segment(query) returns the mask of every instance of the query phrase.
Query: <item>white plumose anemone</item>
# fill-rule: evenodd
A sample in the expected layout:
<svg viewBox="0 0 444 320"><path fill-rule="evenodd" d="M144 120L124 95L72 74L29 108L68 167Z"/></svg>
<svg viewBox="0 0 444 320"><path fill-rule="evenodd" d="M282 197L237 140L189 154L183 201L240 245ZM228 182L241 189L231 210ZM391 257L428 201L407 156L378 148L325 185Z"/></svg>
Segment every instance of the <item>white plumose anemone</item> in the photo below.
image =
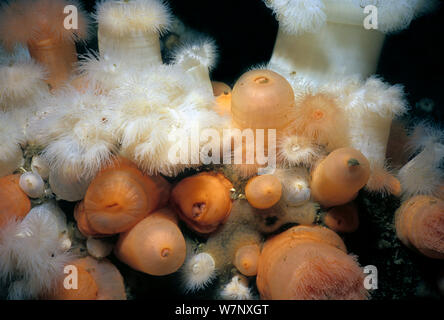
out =
<svg viewBox="0 0 444 320"><path fill-rule="evenodd" d="M300 34L306 32L317 32L326 22L325 6L322 0L264 0L265 4L271 9L272 9L279 23L279 27L285 32L291 34Z"/></svg>
<svg viewBox="0 0 444 320"><path fill-rule="evenodd" d="M58 280L58 276L63 275L63 268L72 257L63 245L64 241L68 235L65 214L53 203L46 203L32 209L22 221L11 221L0 229L0 281L8 286L8 299L29 299L38 297L53 290Z"/></svg>
<svg viewBox="0 0 444 320"><path fill-rule="evenodd" d="M0 61L0 109L7 110L30 107L36 100L49 93L48 85L44 81L47 75L45 68L30 58L28 50L18 45L11 55L5 54L1 54Z"/></svg>
<svg viewBox="0 0 444 320"><path fill-rule="evenodd" d="M188 256L181 270L182 274L183 284L187 292L191 292L199 290L204 288L212 282L216 276L215 262L212 256L207 253L203 252L196 254L192 254Z"/></svg>
<svg viewBox="0 0 444 320"><path fill-rule="evenodd" d="M295 135L287 135L278 140L278 161L285 166L296 166L300 165L308 167L318 159L321 155L321 148L317 145L313 143L310 139L301 136Z"/></svg>
<svg viewBox="0 0 444 320"><path fill-rule="evenodd" d="M324 90L336 96L338 100L338 105L343 109L348 121L349 131L349 146L361 151L369 161L372 173L366 187L369 191L387 192L391 192L390 180L391 175L386 169L386 152L390 131L392 121L395 117L403 115L407 109L407 103L405 100L402 86L398 85L392 86L373 76L364 81L362 81L357 78L351 77L325 85Z"/></svg>
<svg viewBox="0 0 444 320"><path fill-rule="evenodd" d="M111 99L119 102L113 117L113 125L120 138L122 154L132 160L143 170L151 174L160 173L171 176L176 174L185 168L194 166L200 163L199 159L192 164L188 148L194 141L190 143L193 133L197 133L197 144L202 147L207 141L200 141L200 133L205 129L213 129L219 132L224 125L224 119L211 109L214 103L214 96L187 74L179 66L169 65L161 65L152 68L147 72L134 74L118 88L110 92ZM189 156L184 159L176 159L175 147L184 150Z"/></svg>
<svg viewBox="0 0 444 320"><path fill-rule="evenodd" d="M212 92L212 86L209 72L215 65L217 56L215 43L210 39L203 38L183 45L175 51L173 60L175 65L182 67L186 73L190 75L195 81L199 82L211 92Z"/></svg>
<svg viewBox="0 0 444 320"><path fill-rule="evenodd" d="M221 298L225 300L251 300L252 298L252 294L250 288L245 284L245 280L247 279L242 279L240 276L236 275L231 280L228 284L226 284L220 294Z"/></svg>
<svg viewBox="0 0 444 320"><path fill-rule="evenodd" d="M94 257L98 259L104 258L110 254L114 246L110 243L100 239L96 239L91 237L88 237L86 244L87 249L89 254Z"/></svg>
<svg viewBox="0 0 444 320"><path fill-rule="evenodd" d="M105 93L119 86L131 74L140 71L132 66L131 61L135 61L136 57L132 57L130 53L109 49L107 52L100 55L94 52L90 52L82 56L79 65L79 70L91 87L98 88Z"/></svg>
<svg viewBox="0 0 444 320"><path fill-rule="evenodd" d="M407 199L416 195L438 195L440 186L444 185L444 170L440 167L444 160L444 135L442 131L429 126L426 124L422 123L417 125L413 133L410 138L410 142L408 147L412 154L417 153L411 160L400 169L398 176L402 186L403 192L403 197Z"/></svg>
<svg viewBox="0 0 444 320"><path fill-rule="evenodd" d="M72 201L79 200L78 196L69 197L70 189L75 188L78 184L83 185L93 178L103 165L109 162L116 151L117 140L110 125L110 120L114 112L112 104L107 96L97 94L93 89L88 89L81 94L73 88L69 88L64 91L58 92L54 98L49 100L47 108L50 110L46 116L34 122L28 133L36 138L38 144L44 147L42 155L49 165L50 169L49 179L54 192L63 199ZM59 189L66 189L62 194L57 194Z"/></svg>
<svg viewBox="0 0 444 320"><path fill-rule="evenodd" d="M299 167L294 168L286 169L276 169L273 175L274 175L278 178L282 185L282 200L289 206L299 206L305 203L309 200L311 195L311 191L309 185L309 174L307 169Z"/></svg>
<svg viewBox="0 0 444 320"><path fill-rule="evenodd" d="M49 176L49 165L47 161L40 156L39 155L35 155L32 159L31 164L31 168L32 172L34 172L40 175L42 179L46 180Z"/></svg>
<svg viewBox="0 0 444 320"><path fill-rule="evenodd" d="M160 52L160 46L159 35L166 31L171 21L171 17L168 6L162 1L158 0L147 0L115 1L105 0L98 4L96 12L96 19L98 23L98 33L99 51L102 56L112 51L119 51L122 53L127 53L131 59L131 65L143 68L151 64L158 64L162 62L162 58Z"/></svg>

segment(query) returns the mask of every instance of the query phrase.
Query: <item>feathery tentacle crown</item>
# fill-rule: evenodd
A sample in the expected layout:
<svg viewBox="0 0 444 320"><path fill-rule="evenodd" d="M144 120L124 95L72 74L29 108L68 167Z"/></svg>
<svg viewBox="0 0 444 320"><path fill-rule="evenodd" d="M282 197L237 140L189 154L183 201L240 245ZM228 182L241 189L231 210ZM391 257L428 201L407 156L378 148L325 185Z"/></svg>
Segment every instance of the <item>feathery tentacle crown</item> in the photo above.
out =
<svg viewBox="0 0 444 320"><path fill-rule="evenodd" d="M126 56L143 66L154 63L155 64L162 63L160 48L159 35L166 31L171 22L171 17L168 6L162 1L158 0L143 0L121 1L106 0L97 5L95 18L99 26L98 28L99 50L102 55L115 50L126 52Z"/></svg>
<svg viewBox="0 0 444 320"><path fill-rule="evenodd" d="M378 9L378 31L385 33L391 33L400 31L408 27L414 19L431 11L436 5L438 1L418 0L397 0L399 1L385 0L373 1L351 0L264 0L265 4L272 9L283 31L289 34L301 34L307 32L316 32L320 30L329 19L337 19L337 15L348 16L344 18L351 22L361 23L365 17L363 10L362 5L375 5Z"/></svg>

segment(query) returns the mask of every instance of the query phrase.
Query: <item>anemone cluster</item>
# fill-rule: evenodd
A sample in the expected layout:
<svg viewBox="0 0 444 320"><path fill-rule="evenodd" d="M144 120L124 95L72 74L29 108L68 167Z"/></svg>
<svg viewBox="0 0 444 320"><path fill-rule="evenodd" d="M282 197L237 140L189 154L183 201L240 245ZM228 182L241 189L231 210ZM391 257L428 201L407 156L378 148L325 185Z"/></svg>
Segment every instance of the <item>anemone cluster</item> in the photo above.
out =
<svg viewBox="0 0 444 320"><path fill-rule="evenodd" d="M187 28L172 15L166 3L160 0L100 1L92 17L83 11L79 3L69 0L14 0L0 7L0 251L0 293L11 299L127 299L125 281L117 267L107 259L111 254L134 270L158 277L178 272L185 292L198 292L222 278L218 299L370 299L358 257L349 253L339 233L355 232L359 226L359 211L354 201L361 191L397 196L403 201L392 222L400 242L431 259L444 259L444 135L443 130L425 122L410 128L397 119L409 111L402 85L391 85L374 75L385 34L405 29L414 18L433 9L432 1L412 0L378 1L379 25L377 31L362 28L362 0L266 0L280 24L271 61L244 73L232 87L210 79L210 70L215 66L217 51L213 40ZM90 51L78 58L75 42L86 40L92 34L91 20L97 25L98 52ZM78 28L66 28L64 7L73 4L78 11ZM57 201L75 202L74 212L63 212ZM224 137L209 144L209 133ZM225 136L226 131L243 133L243 137ZM162 42L159 38L168 32L175 35ZM263 144L253 143L263 137Z"/></svg>

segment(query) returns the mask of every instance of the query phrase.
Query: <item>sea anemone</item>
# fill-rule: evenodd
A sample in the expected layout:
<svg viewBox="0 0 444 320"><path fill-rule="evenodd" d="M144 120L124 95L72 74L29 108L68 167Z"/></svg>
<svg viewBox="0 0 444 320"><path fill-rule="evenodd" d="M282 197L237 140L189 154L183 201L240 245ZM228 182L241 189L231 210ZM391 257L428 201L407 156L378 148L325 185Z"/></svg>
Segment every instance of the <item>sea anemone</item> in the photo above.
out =
<svg viewBox="0 0 444 320"><path fill-rule="evenodd" d="M77 1L53 0L35 0L31 1L17 0L4 6L2 9L0 20L0 38L3 42L5 46L11 50L16 43L27 45L31 56L43 65L48 71L48 75L47 82L52 88L56 88L63 84L70 76L72 72L73 66L77 59L76 55L75 40L87 38L88 32L88 19L81 6ZM66 14L64 8L69 5L74 5L77 10L77 18L75 24L72 28L65 27L65 22Z"/></svg>
<svg viewBox="0 0 444 320"><path fill-rule="evenodd" d="M293 1L271 0L264 0L265 4L272 9L279 23L279 28L286 33L291 34L300 34L306 32L315 32L319 31L326 21L325 6L322 0L299 0Z"/></svg>
<svg viewBox="0 0 444 320"><path fill-rule="evenodd" d="M418 0L403 0L399 1L381 0L375 4L379 10L377 30L367 30L362 24L367 15L363 12L362 1L358 0L294 0L290 1L278 0L263 0L267 5L272 8L279 23L279 29L269 68L285 70L290 74L295 73L312 81L317 84L323 84L342 76L357 75L366 78L375 72L386 33L395 32L407 27L414 18L430 10L426 10L429 6L426 1Z"/></svg>
<svg viewBox="0 0 444 320"><path fill-rule="evenodd" d="M93 51L88 52L80 57L80 60L78 66L78 70L81 76L75 80L83 87L83 86L94 88L100 93L105 94L111 90L117 88L123 82L127 80L130 75L140 71L140 70L130 64L132 60L128 58L126 54L117 50L109 49L107 52L100 55Z"/></svg>
<svg viewBox="0 0 444 320"><path fill-rule="evenodd" d="M12 110L18 108L30 108L35 101L44 95L49 93L47 85L44 81L48 75L43 67L30 58L28 50L18 45L12 54L3 56L0 60L0 110Z"/></svg>
<svg viewBox="0 0 444 320"><path fill-rule="evenodd" d="M2 177L13 173L22 163L23 159L23 155L21 145L25 140L23 132L17 124L13 115L7 112L0 111L0 177Z"/></svg>
<svg viewBox="0 0 444 320"><path fill-rule="evenodd" d="M270 160L275 161L276 153L276 141L280 139L285 130L294 118L294 109L295 105L293 89L286 79L274 71L263 69L255 69L244 73L236 82L233 89L231 98L232 136L224 137L224 145L232 145L229 149L224 148L224 158L230 156L235 158L233 167L238 174L243 177L250 177L256 173L265 173L259 170L268 171L262 168L268 160L268 167L276 167ZM232 151L228 156L228 150Z"/></svg>
<svg viewBox="0 0 444 320"><path fill-rule="evenodd" d="M113 249L113 245L105 240L97 239L89 236L86 242L86 247L89 254L95 258L100 259L102 259L106 257L111 253Z"/></svg>
<svg viewBox="0 0 444 320"><path fill-rule="evenodd" d="M415 249L424 255L431 258L438 259L444 259L444 201L436 197L424 195L418 195L406 200L395 213L395 225L397 235L401 242L407 246Z"/></svg>
<svg viewBox="0 0 444 320"><path fill-rule="evenodd" d="M310 199L311 195L309 184L309 174L307 169L299 167L294 168L286 169L276 169L273 175L279 179L282 185L282 199L287 205L292 206L297 206L301 205L305 203Z"/></svg>
<svg viewBox="0 0 444 320"><path fill-rule="evenodd" d="M364 274L353 256L347 255L345 246L340 237L331 230L317 226L297 226L269 239L265 244L259 260L258 272L256 282L262 299L267 299L294 300L319 299L367 299L367 292L363 284Z"/></svg>
<svg viewBox="0 0 444 320"><path fill-rule="evenodd" d="M203 39L191 43L185 44L175 51L173 55L173 63L181 67L197 82L202 83L209 91L213 91L213 87L211 83L209 72L215 65L216 61L216 47L213 40L208 39Z"/></svg>
<svg viewBox="0 0 444 320"><path fill-rule="evenodd" d="M233 187L230 181L221 174L213 172L204 172L181 180L173 189L171 195L171 203L183 221L192 229L200 233L206 234L215 231L221 224L225 222L229 215L232 207L232 203L230 191Z"/></svg>
<svg viewBox="0 0 444 320"><path fill-rule="evenodd" d="M294 93L292 88L285 78L275 72L270 70L258 69L244 73L237 81L232 92L232 106L231 110L233 119L233 125L238 128L243 129L271 129L280 130L285 128L294 119L293 114L295 106Z"/></svg>
<svg viewBox="0 0 444 320"><path fill-rule="evenodd" d="M322 154L322 150L320 146L313 142L313 140L304 136L295 134L285 134L278 140L277 145L277 158L278 162L285 166L292 167L297 166L301 166L310 167L314 162L320 158Z"/></svg>
<svg viewBox="0 0 444 320"><path fill-rule="evenodd" d="M177 271L181 267L185 260L186 254L186 243L181 231L177 225L178 221L176 215L172 210L165 208L151 214L146 218L138 223L131 230L121 234L115 247L114 251L118 259L135 269L149 274L158 276L170 274Z"/></svg>
<svg viewBox="0 0 444 320"><path fill-rule="evenodd" d="M127 300L123 278L118 269L107 259L97 260L88 256L83 258L72 259L65 265L75 270L77 277L77 288L66 289L65 284L65 280L59 281L57 286L53 291L48 294L43 296L44 299L57 300Z"/></svg>
<svg viewBox="0 0 444 320"><path fill-rule="evenodd" d="M20 177L19 173L14 175L8 175L0 178L0 229L11 220L21 220L27 215L31 208L31 204L30 200L27 195L23 192L19 185Z"/></svg>
<svg viewBox="0 0 444 320"><path fill-rule="evenodd" d="M280 199L282 194L282 185L278 178L277 179L274 175L266 174L265 175L257 176L250 178L245 187L245 195L248 202L254 207L260 209L266 209L271 207L277 203Z"/></svg>
<svg viewBox="0 0 444 320"><path fill-rule="evenodd" d="M160 48L159 35L166 31L171 21L170 11L164 1L158 0L143 0L121 1L106 0L98 3L95 17L98 24L98 38L100 55L103 57L111 51L121 51L131 61L131 65L145 68L151 64L161 64L162 60Z"/></svg>
<svg viewBox="0 0 444 320"><path fill-rule="evenodd" d="M441 167L444 157L444 135L442 131L422 123L416 127L411 136L409 137L410 141L408 145L410 152L414 154L418 153L398 171L398 177L403 189L403 197L406 199L419 194L426 195L433 195L437 196L444 181L444 173Z"/></svg>
<svg viewBox="0 0 444 320"><path fill-rule="evenodd" d="M212 86L213 90L213 95L216 97L223 95L227 95L231 93L231 87L227 84L223 82L217 81L211 81Z"/></svg>
<svg viewBox="0 0 444 320"><path fill-rule="evenodd" d="M329 151L348 145L347 119L343 111L338 105L333 96L322 93L317 94L309 94L297 101L294 119L290 125L297 135L306 137L310 141L323 146Z"/></svg>
<svg viewBox="0 0 444 320"><path fill-rule="evenodd" d="M21 189L31 198L37 198L41 197L44 193L45 189L44 181L43 180L39 174L32 172L25 172L27 173L23 173L20 177L19 184Z"/></svg>
<svg viewBox="0 0 444 320"><path fill-rule="evenodd" d="M31 168L32 172L39 174L41 178L45 180L49 178L49 171L50 171L48 162L42 157L38 155L36 155L32 157L31 164Z"/></svg>
<svg viewBox="0 0 444 320"><path fill-rule="evenodd" d="M406 125L402 122L396 119L392 121L388 143L387 144L386 157L390 166L390 167L398 169L407 163L409 156L407 147L409 139L407 133Z"/></svg>
<svg viewBox="0 0 444 320"><path fill-rule="evenodd" d="M113 110L110 100L106 96L96 95L92 89L80 95L73 87L64 91L59 91L55 97L41 103L47 103L45 107L48 111L45 117L33 121L27 133L39 145L44 147L42 157L48 162L50 169L50 184L58 185L53 187L53 191L64 200L74 201L82 199L82 194L75 196L75 189L70 196L70 189L77 184L90 181L102 167L111 161L113 155L116 151L117 139L110 126L110 120ZM67 190L60 193L58 192L64 185Z"/></svg>
<svg viewBox="0 0 444 320"><path fill-rule="evenodd" d="M357 195L359 190L364 187L368 180L370 175L370 166L368 161L364 155L356 149L350 148L340 148L332 152L324 159L320 161L314 168L311 173L311 177L310 186L313 199L325 207L340 205L347 203L354 199Z"/></svg>
<svg viewBox="0 0 444 320"><path fill-rule="evenodd" d="M186 292L192 292L203 289L208 285L215 279L216 275L215 261L211 255L202 251L201 253L192 253L188 254L184 264L181 270L182 278L182 282Z"/></svg>
<svg viewBox="0 0 444 320"><path fill-rule="evenodd" d="M223 289L220 293L221 298L225 300L252 300L253 296L250 289L248 285L248 281L245 277L238 275L234 275L231 279L223 288Z"/></svg>
<svg viewBox="0 0 444 320"><path fill-rule="evenodd" d="M94 231L100 234L112 234L124 232L129 230L153 211L165 205L169 197L170 187L168 182L162 176L152 176L144 175L134 164L123 158L118 158L113 163L101 170L97 176L91 181L83 201L84 210L78 213L85 215L87 223Z"/></svg>
<svg viewBox="0 0 444 320"><path fill-rule="evenodd" d="M63 247L63 241L67 233L66 218L64 214L55 204L50 202L33 208L22 221L9 221L7 225L0 230L0 273L2 280L10 285L9 299L24 299L35 298L54 289L65 264L71 259L71 254Z"/></svg>
<svg viewBox="0 0 444 320"><path fill-rule="evenodd" d="M325 90L335 94L338 100L338 105L342 107L348 120L348 130L350 139L349 146L362 152L370 163L371 174L366 186L369 191L392 193L396 194L399 190L399 183L390 172L387 168L386 153L392 120L397 116L400 116L406 112L407 108L407 104L404 98L402 86L398 85L391 86L373 75L363 83L360 81L351 77L325 86Z"/></svg>
<svg viewBox="0 0 444 320"><path fill-rule="evenodd" d="M234 258L233 264L237 269L240 273L246 276L255 276L257 273L257 267L261 249L257 243L249 244L240 246L236 251Z"/></svg>
<svg viewBox="0 0 444 320"><path fill-rule="evenodd" d="M120 101L113 119L113 126L120 138L121 146L121 153L136 163L144 171L150 173L161 173L165 175L172 176L187 168L200 164L204 155L198 151L206 145L207 141L199 140L200 134L207 129L218 132L229 124L212 109L214 102L214 95L196 82L178 66L172 65L162 65L153 68L148 72L134 74L110 94L111 98ZM221 145L217 144L215 148L219 149Z"/></svg>

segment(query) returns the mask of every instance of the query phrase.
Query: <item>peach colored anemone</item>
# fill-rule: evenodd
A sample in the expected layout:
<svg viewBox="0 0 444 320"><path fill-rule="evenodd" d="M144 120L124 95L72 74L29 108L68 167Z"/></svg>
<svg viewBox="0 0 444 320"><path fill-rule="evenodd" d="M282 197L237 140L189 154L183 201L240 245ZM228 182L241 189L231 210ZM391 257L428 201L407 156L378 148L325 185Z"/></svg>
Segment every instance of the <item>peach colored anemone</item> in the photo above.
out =
<svg viewBox="0 0 444 320"><path fill-rule="evenodd" d="M278 178L273 175L269 174L254 177L249 180L245 188L245 193L247 201L255 208L260 209L267 209L271 207L277 203L280 199L282 194L282 185Z"/></svg>
<svg viewBox="0 0 444 320"><path fill-rule="evenodd" d="M427 257L438 259L444 259L444 201L433 196L419 195L406 200L395 213L395 225L398 238L407 246L415 249Z"/></svg>
<svg viewBox="0 0 444 320"><path fill-rule="evenodd" d="M366 157L359 151L355 149L346 147L334 150L327 157L320 161L311 172L311 177L310 186L313 199L325 207L341 205L349 202L357 196L359 190L365 186L370 176L370 166Z"/></svg>
<svg viewBox="0 0 444 320"><path fill-rule="evenodd" d="M30 200L27 195L23 192L19 185L20 174L15 174L6 176L0 178L0 228L4 225L10 220L21 220L27 215L31 208L31 204Z"/></svg>
<svg viewBox="0 0 444 320"><path fill-rule="evenodd" d="M183 179L173 188L171 196L171 202L179 216L190 228L200 233L205 234L210 233L216 230L220 224L224 223L230 214L232 203L230 191L233 187L230 181L220 173L212 172L202 172L202 173Z"/></svg>
<svg viewBox="0 0 444 320"><path fill-rule="evenodd" d="M164 208L153 213L141 221L129 231L121 234L117 243L114 251L118 259L135 269L145 273L158 276L170 274L176 271L181 267L185 260L186 254L186 247L185 240L180 229L177 225L177 218L175 213L169 208Z"/></svg>
<svg viewBox="0 0 444 320"><path fill-rule="evenodd" d="M133 163L123 158L118 158L110 165L101 170L88 187L83 203L78 205L76 216L79 229L84 231L88 235L109 235L124 232L130 229L140 221L155 210L166 205L168 201L170 192L170 185L162 176L151 176L143 174Z"/></svg>
<svg viewBox="0 0 444 320"><path fill-rule="evenodd" d="M346 253L345 245L337 234L330 230L319 226L296 226L266 241L259 259L257 278L257 286L262 299L298 300L343 299L367 299L367 292L364 286L364 274L354 258Z"/></svg>
<svg viewBox="0 0 444 320"><path fill-rule="evenodd" d="M126 293L123 278L118 269L110 262L107 259L97 260L89 256L82 258L76 259L72 261L67 265L75 267L74 271L70 271L70 274L64 274L60 278L57 288L50 294L41 298L52 300L126 300ZM73 288L65 288L65 278L73 275L75 271L77 274L77 289ZM73 281L68 281L71 285Z"/></svg>

